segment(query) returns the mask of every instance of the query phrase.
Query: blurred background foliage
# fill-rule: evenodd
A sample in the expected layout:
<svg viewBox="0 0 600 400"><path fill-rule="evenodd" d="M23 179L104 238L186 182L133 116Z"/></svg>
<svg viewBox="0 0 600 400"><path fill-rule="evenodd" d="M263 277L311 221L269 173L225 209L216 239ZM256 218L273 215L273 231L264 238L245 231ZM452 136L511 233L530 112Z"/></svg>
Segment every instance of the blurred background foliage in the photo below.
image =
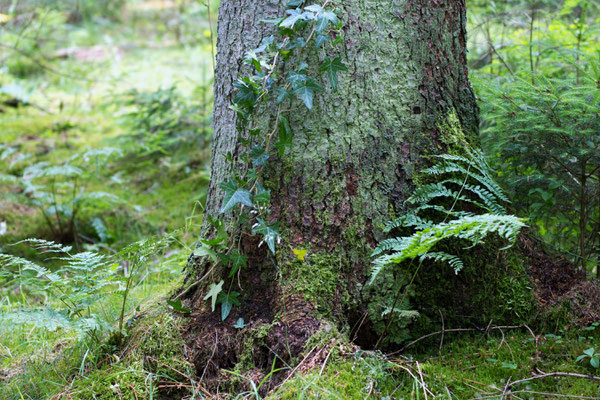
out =
<svg viewBox="0 0 600 400"><path fill-rule="evenodd" d="M471 75L481 108L481 142L505 186L510 191L514 208L519 215L529 217L531 223L546 241L568 256L589 273L599 277L600 233L600 17L600 3L594 0L498 1L469 1L469 42Z"/></svg>
<svg viewBox="0 0 600 400"><path fill-rule="evenodd" d="M141 304L152 301L179 282L182 268L198 235L209 175L208 164L212 131L213 38L218 1L188 0L0 0L0 252L5 254L0 262L0 398L48 398L74 377L96 368L115 347L108 338L126 331L125 322L136 316ZM69 253L49 254L47 240L63 244ZM32 260L25 269L15 256ZM39 238L40 242L22 242L28 238ZM57 291L56 282L64 286Z"/></svg>

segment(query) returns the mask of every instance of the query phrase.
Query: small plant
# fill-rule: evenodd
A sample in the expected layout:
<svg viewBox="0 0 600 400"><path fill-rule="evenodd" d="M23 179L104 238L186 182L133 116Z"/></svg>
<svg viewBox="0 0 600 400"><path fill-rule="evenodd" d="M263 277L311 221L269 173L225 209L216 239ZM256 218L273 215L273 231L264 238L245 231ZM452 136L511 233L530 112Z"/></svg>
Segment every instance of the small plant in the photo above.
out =
<svg viewBox="0 0 600 400"><path fill-rule="evenodd" d="M175 235L168 235L162 238L150 238L132 244L113 256L109 257L93 252L72 253L72 248L53 242L37 239L29 239L22 241L29 244L41 255L50 256L47 262L55 265L48 267L14 255L0 253L0 262L5 268L0 272L0 276L4 281L3 287L18 287L31 295L41 296L46 301L14 311L0 310L0 320L52 330L58 329L73 330L81 334L87 335L95 341L100 343L103 332L115 332L118 345L126 334L126 314L131 308L130 293L145 276L156 259L174 239ZM105 301L117 298L120 305L117 318L106 311ZM173 259L161 262L163 267Z"/></svg>
<svg viewBox="0 0 600 400"><path fill-rule="evenodd" d="M600 322L594 322L589 326L584 329L587 331L593 331L600 327Z"/></svg>
<svg viewBox="0 0 600 400"><path fill-rule="evenodd" d="M592 347L587 349L583 351L583 354L582 354L577 357L576 362L581 362L585 360L589 360L589 363L593 368L598 369L600 368L600 353L596 352L596 349Z"/></svg>
<svg viewBox="0 0 600 400"><path fill-rule="evenodd" d="M279 223L272 219L270 201L271 192L266 186L263 175L274 158L284 156L293 143L294 134L289 124L290 104L303 104L308 113L312 111L317 94L328 89L336 91L342 74L347 70L340 55L328 53L342 42L342 24L330 0L326 0L321 4L306 5L304 0L288 0L285 16L263 22L275 25L278 34L263 38L259 47L247 52L244 60L250 73L239 77L233 85L237 90L230 108L237 112L237 129L241 139L237 157L230 153L226 154L228 178L219 184L223 192L223 202L217 219L207 218L213 227L211 239L201 239L194 253L194 258L206 260L210 272L220 263L229 272L227 285L223 279L210 284L205 300L210 300L213 312L217 304L221 304L221 318L226 319L234 305L239 305L239 293L232 291L235 274L246 266L247 256L239 253L236 243L242 234L256 235L261 239L258 246L266 245L271 254L276 254L276 248L281 240ZM318 65L310 65L303 60L302 54L310 51L321 60Z"/></svg>
<svg viewBox="0 0 600 400"><path fill-rule="evenodd" d="M589 59L585 66L576 66L579 73L577 77L570 79L551 79L540 76L536 77L535 84L523 79L516 79L495 87L481 82L486 101L483 105L488 121L483 131L483 144L493 156L492 160L502 172L501 177L512 189L512 196L515 200L517 209L528 214L548 241L560 245L583 269L591 268L597 264L600 235L599 217L600 147L598 110L600 106L600 60Z"/></svg>
<svg viewBox="0 0 600 400"><path fill-rule="evenodd" d="M113 157L121 155L121 150L114 148L102 148L89 150L81 154L75 155L63 163L57 164L46 162L39 162L24 168L21 176L17 176L0 173L0 181L9 184L11 190L0 194L4 198L11 202L28 204L39 210L53 238L58 241L66 243L73 243L79 248L79 230L84 222L88 222L95 230L100 239L106 238L106 228L101 219L93 215L122 201L113 194L106 191L90 190L92 184L102 179L101 173ZM16 160L22 160L26 157L11 157L11 167ZM5 149L1 154L7 154L15 149Z"/></svg>

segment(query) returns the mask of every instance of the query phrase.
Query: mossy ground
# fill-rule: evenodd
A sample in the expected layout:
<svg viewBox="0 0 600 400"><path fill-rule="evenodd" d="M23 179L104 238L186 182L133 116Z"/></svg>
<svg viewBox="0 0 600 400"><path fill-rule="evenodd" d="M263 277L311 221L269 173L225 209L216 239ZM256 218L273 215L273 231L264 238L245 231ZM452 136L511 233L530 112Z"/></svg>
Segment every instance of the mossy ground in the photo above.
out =
<svg viewBox="0 0 600 400"><path fill-rule="evenodd" d="M154 301L144 306L150 311L141 315L132 330L121 351L107 356L106 365L96 368L92 368L89 374L78 377L60 394L66 398L83 400L94 398L110 399L137 398L181 398L195 394L192 386L194 373L192 364L185 359L184 342L181 335L182 319L166 307L163 302Z"/></svg>
<svg viewBox="0 0 600 400"><path fill-rule="evenodd" d="M387 357L377 352L359 352L343 355L333 355L323 367L324 362L305 373L299 374L267 398L276 399L365 399L413 399L434 398L438 399L503 398L502 394L507 388L507 383L531 377L533 373L557 371L587 375L598 371L588 365L576 362L576 358L587 348L600 345L600 333L593 330L572 331L563 335L549 334L537 334L535 339L524 329L505 329L488 335L456 333L448 333L442 345L438 336L420 345L419 349L413 350L409 349L400 355ZM549 377L515 385L509 388L515 396L531 399L540 399L570 396L586 396L591 399L600 397L600 385L590 379L573 377ZM426 396L423 387L428 391Z"/></svg>

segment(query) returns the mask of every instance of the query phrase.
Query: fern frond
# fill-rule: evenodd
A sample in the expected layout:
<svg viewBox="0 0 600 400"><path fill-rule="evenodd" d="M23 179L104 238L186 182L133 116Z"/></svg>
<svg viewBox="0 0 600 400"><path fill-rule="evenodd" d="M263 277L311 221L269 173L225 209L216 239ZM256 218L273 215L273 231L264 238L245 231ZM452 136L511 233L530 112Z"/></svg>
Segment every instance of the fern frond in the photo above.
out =
<svg viewBox="0 0 600 400"><path fill-rule="evenodd" d="M422 171L422 173L429 175L436 176L453 173L458 173L464 177L473 179L477 185L485 186L489 192L506 203L511 203L502 189L497 183L491 173L491 170L484 155L476 150L466 149L467 156L463 156L447 154L434 156L444 161Z"/></svg>
<svg viewBox="0 0 600 400"><path fill-rule="evenodd" d="M67 261L66 265L61 269L66 271L70 270L83 271L93 271L99 268L106 267L109 263L104 256L98 253L90 252L83 252L75 254L69 257L63 257L58 259L62 260Z"/></svg>
<svg viewBox="0 0 600 400"><path fill-rule="evenodd" d="M486 204L474 200L461 193L461 190L454 190L447 187L442 183L432 183L423 185L417 189L413 195L407 200L407 203L416 204L425 204L437 198L447 198L472 204L486 211L492 211Z"/></svg>
<svg viewBox="0 0 600 400"><path fill-rule="evenodd" d="M18 178L12 175L11 175L0 173L0 183L6 183L15 184L20 182Z"/></svg>
<svg viewBox="0 0 600 400"><path fill-rule="evenodd" d="M371 277L368 283L368 284L372 284L375 280L379 274L386 266L386 264L378 264L376 263L373 267L371 273Z"/></svg>
<svg viewBox="0 0 600 400"><path fill-rule="evenodd" d="M431 210L436 211L446 216L458 218L462 217L478 215L476 213L470 212L453 209L450 210L445 207L441 205L436 205L424 204L411 211L416 214L422 211L427 211ZM434 224L430 221L425 221L429 226Z"/></svg>
<svg viewBox="0 0 600 400"><path fill-rule="evenodd" d="M400 319L404 320L408 319L409 320L415 320L420 314L418 311L414 310L409 310L401 309L397 307L393 308L389 307L382 312L381 316L384 317L392 312L396 313Z"/></svg>
<svg viewBox="0 0 600 400"><path fill-rule="evenodd" d="M386 251L399 251L407 246L406 240L407 238L402 237L396 238L387 239L379 243L373 252L371 256L376 256Z"/></svg>
<svg viewBox="0 0 600 400"><path fill-rule="evenodd" d="M422 229L431 225L432 223L426 220L419 217L416 212L410 212L390 222L385 226L384 231L387 233L394 229L401 227L414 227L417 229Z"/></svg>
<svg viewBox="0 0 600 400"><path fill-rule="evenodd" d="M53 252L58 253L68 253L72 250L72 246L64 246L60 244L53 241L49 241L41 239L33 238L28 238L15 243L15 245L25 243L31 244L34 249L41 253Z"/></svg>
<svg viewBox="0 0 600 400"><path fill-rule="evenodd" d="M447 263L454 269L456 274L463 269L464 265L462 261L459 257L443 252L429 252L421 255L420 260L430 259L434 261L442 261Z"/></svg>
<svg viewBox="0 0 600 400"><path fill-rule="evenodd" d="M89 160L94 158L103 157L108 158L112 156L122 156L123 152L120 148L110 147L103 147L105 148L92 149L85 151L81 156L85 161L89 161Z"/></svg>
<svg viewBox="0 0 600 400"><path fill-rule="evenodd" d="M46 268L41 266L26 259L20 257L2 253L0 253L0 261L4 267L14 267L19 268L23 271L31 271L35 272L37 277L42 277L47 279L53 283L60 281L60 277Z"/></svg>
<svg viewBox="0 0 600 400"><path fill-rule="evenodd" d="M505 201L494 193L485 188L479 185L475 185L467 183L463 180L456 178L448 178L440 183L444 185L450 183L460 186L466 191L475 195L481 199L485 205L484 209L497 214L504 215L506 212L504 207L501 203L501 201Z"/></svg>
<svg viewBox="0 0 600 400"><path fill-rule="evenodd" d="M66 316L54 309L50 308L38 310L21 310L8 313L0 313L0 321L11 324L17 325L26 325L51 331L55 331L60 328L65 329L72 329L73 327L72 323Z"/></svg>
<svg viewBox="0 0 600 400"><path fill-rule="evenodd" d="M506 248L510 247L516 242L519 232L525 225L524 220L511 215L504 215L485 214L465 217L445 223L440 223L420 231L415 232L412 236L392 239L388 240L378 253L379 254L386 250L393 252L382 256L375 259L374 263L377 267L373 269L371 283L386 265L400 263L406 260L418 257L433 258L450 262L455 267L462 268L462 263L441 253L430 256L426 256L436 244L445 239L454 238L464 239L475 245L479 243L490 233L495 233L504 238L509 242Z"/></svg>

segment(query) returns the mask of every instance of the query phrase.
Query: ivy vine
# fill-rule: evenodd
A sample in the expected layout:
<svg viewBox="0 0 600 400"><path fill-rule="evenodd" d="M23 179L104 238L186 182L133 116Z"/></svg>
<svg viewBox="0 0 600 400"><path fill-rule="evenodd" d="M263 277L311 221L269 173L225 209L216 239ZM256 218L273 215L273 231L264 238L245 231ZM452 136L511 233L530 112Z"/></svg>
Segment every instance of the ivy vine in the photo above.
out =
<svg viewBox="0 0 600 400"><path fill-rule="evenodd" d="M248 256L241 253L241 238L244 230L250 230L250 235L260 235L259 247L265 244L273 255L281 240L279 222L271 222L271 191L265 188L263 176L270 159L277 156L282 157L292 145L294 136L288 117L294 102L301 101L308 111L313 110L315 95L325 89L319 83L325 77L334 92L338 87L338 74L347 70L341 58L327 56L326 50L342 43L341 29L342 24L338 16L339 11L333 8L332 1L304 6L306 0L288 0L285 17L261 21L277 27L277 34L264 38L259 47L247 52L243 60L252 72L240 76L234 84L237 92L230 107L237 113L237 128L240 137L241 155L237 159L230 153L225 156L231 166L232 173L220 186L224 191L223 202L217 218L205 216L216 232L211 239L201 239L193 255L208 259L213 265L204 277L213 276L214 266L225 265L229 270L227 286L224 279L211 283L204 300L210 300L212 312L220 303L222 321L228 317L233 306L240 306L239 293L232 290L235 277L247 264ZM301 56L311 49L321 54L319 67L311 69ZM275 103L276 111L270 118L272 125L266 132L262 121L265 113ZM231 218L222 218L230 212ZM311 76L310 70L319 71Z"/></svg>

